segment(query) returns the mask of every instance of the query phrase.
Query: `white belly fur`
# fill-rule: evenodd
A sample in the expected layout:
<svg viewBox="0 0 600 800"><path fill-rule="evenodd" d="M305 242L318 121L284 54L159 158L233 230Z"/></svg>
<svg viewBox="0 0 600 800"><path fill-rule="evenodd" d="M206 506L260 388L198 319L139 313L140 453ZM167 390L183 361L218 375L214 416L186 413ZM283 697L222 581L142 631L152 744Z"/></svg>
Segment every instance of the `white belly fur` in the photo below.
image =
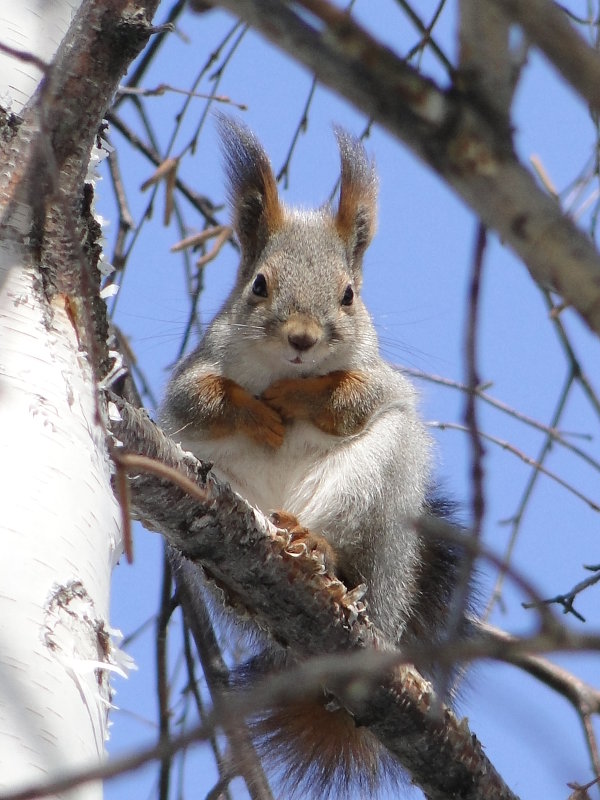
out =
<svg viewBox="0 0 600 800"><path fill-rule="evenodd" d="M296 514L301 520L301 508L290 508L291 498L297 488L311 471L317 460L322 460L323 455L339 446L342 441L337 437L323 433L309 423L295 422L288 429L282 446L276 450L267 446L257 444L242 434L215 439L196 440L183 440L182 445L190 450L201 460L213 462L213 472L216 477L230 484L232 489L266 514L276 510L283 510Z"/></svg>

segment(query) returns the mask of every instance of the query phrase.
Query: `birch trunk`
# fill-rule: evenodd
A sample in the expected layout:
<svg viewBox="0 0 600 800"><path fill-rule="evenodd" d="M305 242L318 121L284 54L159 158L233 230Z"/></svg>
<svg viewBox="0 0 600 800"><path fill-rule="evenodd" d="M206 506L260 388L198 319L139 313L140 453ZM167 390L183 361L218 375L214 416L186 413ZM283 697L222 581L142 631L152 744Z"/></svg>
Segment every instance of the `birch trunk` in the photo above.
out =
<svg viewBox="0 0 600 800"><path fill-rule="evenodd" d="M111 569L120 549L118 510L112 494L102 428L95 418L94 384L87 360L79 351L74 329L65 309L55 305L49 315L36 269L28 264L25 249L5 240L0 247L0 437L3 509L0 525L3 551L0 567L0 787L6 789L41 781L76 766L93 764L103 757L109 699L108 670L112 663L108 610ZM101 785L90 785L69 795L84 800L101 797Z"/></svg>
<svg viewBox="0 0 600 800"><path fill-rule="evenodd" d="M109 671L116 667L108 620L110 573L121 548L118 508L110 484L110 467L92 367L73 313L74 298L65 291L49 291L44 278L69 258L69 237L57 233L59 214L52 209L52 201L82 205L79 198L56 201L63 172L42 111L28 115L27 105L43 75L34 63L3 53L0 57L0 105L25 119L7 145L10 126L4 126L3 156L0 162L0 489L2 495L0 581L0 789L6 790L44 781L85 765L96 765L103 758L110 701ZM13 49L31 54L50 63L80 4L66 0L47 2L0 0L0 42ZM41 151L48 154L49 163L56 155L54 184L44 197L44 172L30 168ZM102 796L101 783L82 786L67 795L78 800L96 800ZM34 204L43 202L42 245L37 249L33 232L41 210Z"/></svg>

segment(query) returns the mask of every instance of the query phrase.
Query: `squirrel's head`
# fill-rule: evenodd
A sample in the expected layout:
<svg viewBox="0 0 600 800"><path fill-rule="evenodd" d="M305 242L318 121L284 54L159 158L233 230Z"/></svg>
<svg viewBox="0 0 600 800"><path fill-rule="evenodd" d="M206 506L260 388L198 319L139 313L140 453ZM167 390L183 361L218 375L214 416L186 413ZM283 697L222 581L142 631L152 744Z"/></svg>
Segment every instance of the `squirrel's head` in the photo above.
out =
<svg viewBox="0 0 600 800"><path fill-rule="evenodd" d="M265 348L274 359L283 359L303 374L321 366L329 368L331 358L356 345L357 332L372 333L370 320L360 298L363 257L375 231L376 221L377 178L373 163L368 159L361 143L340 129L336 130L341 159L340 193L337 207L308 211L286 208L279 198L275 177L268 157L253 133L236 121L221 116L220 125L228 177L234 228L241 247L241 259L236 287L230 299L230 307L238 323L247 326L248 340L263 339Z"/></svg>

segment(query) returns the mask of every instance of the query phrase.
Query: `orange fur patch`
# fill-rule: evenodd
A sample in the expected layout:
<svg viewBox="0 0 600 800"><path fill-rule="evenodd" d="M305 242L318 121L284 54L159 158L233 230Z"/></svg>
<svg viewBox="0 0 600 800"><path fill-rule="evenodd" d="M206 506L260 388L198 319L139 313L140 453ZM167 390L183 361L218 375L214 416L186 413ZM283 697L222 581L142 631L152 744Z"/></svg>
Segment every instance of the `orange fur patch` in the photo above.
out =
<svg viewBox="0 0 600 800"><path fill-rule="evenodd" d="M277 231L282 227L284 218L283 211L280 203L277 186L273 173L268 163L260 165L260 176L262 180L264 188L264 204L263 219L267 232L271 235Z"/></svg>
<svg viewBox="0 0 600 800"><path fill-rule="evenodd" d="M282 444L285 431L279 412L253 396L233 380L214 374L201 377L197 382L198 402L205 409L207 416L206 425L212 437L219 438L238 432L245 434L254 441L276 448Z"/></svg>
<svg viewBox="0 0 600 800"><path fill-rule="evenodd" d="M305 699L274 710L252 726L260 738L259 749L266 760L281 771L283 785L288 791L285 796L300 795L299 786L313 792L315 797L326 797L330 791L330 796L339 798L347 796L351 786L355 784L365 791L365 797L370 797L375 790L381 777L381 758L386 756L385 749L368 729L357 727L352 717L343 709L329 711L321 699Z"/></svg>
<svg viewBox="0 0 600 800"><path fill-rule="evenodd" d="M361 401L361 396L367 384L363 373L352 371L335 371L325 375L305 378L285 379L275 382L264 392L262 397L267 404L276 410L284 420L303 419L310 420L323 431L335 435L343 435L360 430L365 420L356 420L356 410Z"/></svg>

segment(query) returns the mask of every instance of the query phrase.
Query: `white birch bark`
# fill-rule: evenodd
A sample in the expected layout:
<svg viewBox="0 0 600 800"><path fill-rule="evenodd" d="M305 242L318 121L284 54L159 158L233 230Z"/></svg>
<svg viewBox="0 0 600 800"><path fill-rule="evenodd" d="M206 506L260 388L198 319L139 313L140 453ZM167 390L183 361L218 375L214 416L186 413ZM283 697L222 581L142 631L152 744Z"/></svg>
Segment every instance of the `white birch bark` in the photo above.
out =
<svg viewBox="0 0 600 800"><path fill-rule="evenodd" d="M97 764L104 754L110 693L108 675L115 661L108 623L109 586L112 567L120 550L119 512L112 492L103 429L97 418L93 374L60 294L50 308L26 241L31 218L29 209L22 205L17 212L13 209L0 246L0 494L2 501L0 524L0 789L14 789L63 774L73 768ZM49 62L68 26L77 3L0 0L0 40L12 48L29 51ZM35 89L40 73L34 66L4 55L0 61L0 103L17 112ZM89 784L69 793L68 798L96 800L102 795L101 784Z"/></svg>
<svg viewBox="0 0 600 800"><path fill-rule="evenodd" d="M80 0L0 0L0 42L10 48L32 54L46 63L50 62L70 24L73 14L80 4ZM33 94L41 77L41 72L34 64L25 62L5 53L0 52L0 104L6 106L10 104L9 110L18 113Z"/></svg>

